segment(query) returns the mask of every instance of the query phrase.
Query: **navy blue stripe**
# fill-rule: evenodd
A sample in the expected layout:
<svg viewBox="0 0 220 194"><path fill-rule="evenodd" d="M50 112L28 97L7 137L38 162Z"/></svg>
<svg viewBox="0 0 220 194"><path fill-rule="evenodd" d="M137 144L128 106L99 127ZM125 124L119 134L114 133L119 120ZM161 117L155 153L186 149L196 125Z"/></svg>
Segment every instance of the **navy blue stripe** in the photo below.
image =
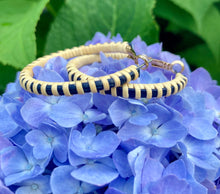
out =
<svg viewBox="0 0 220 194"><path fill-rule="evenodd" d="M69 91L71 95L76 94L77 94L76 85L74 84L69 84L68 88L69 86ZM83 84L82 83L82 85L83 85Z"/></svg>
<svg viewBox="0 0 220 194"><path fill-rule="evenodd" d="M59 95L64 95L63 89L62 85L58 85L57 88L57 92L58 90Z"/></svg>
<svg viewBox="0 0 220 194"><path fill-rule="evenodd" d="M134 72L132 71L130 72L129 73L131 77L131 80L134 80L135 76Z"/></svg>
<svg viewBox="0 0 220 194"><path fill-rule="evenodd" d="M74 79L74 75L76 74L72 74L71 77L71 81L75 80Z"/></svg>
<svg viewBox="0 0 220 194"><path fill-rule="evenodd" d="M120 82L121 86L122 85L127 82L127 79L125 75L121 75L123 76L119 76Z"/></svg>
<svg viewBox="0 0 220 194"><path fill-rule="evenodd" d="M156 89L152 89L152 97L157 97L158 95L158 90Z"/></svg>
<svg viewBox="0 0 220 194"><path fill-rule="evenodd" d="M40 95L41 93L41 84L38 84L37 86L37 90Z"/></svg>
<svg viewBox="0 0 220 194"><path fill-rule="evenodd" d="M173 86L171 86L171 93L172 95L175 91L175 87Z"/></svg>
<svg viewBox="0 0 220 194"><path fill-rule="evenodd" d="M28 79L25 83L25 85L24 85L27 91L27 87Z"/></svg>
<svg viewBox="0 0 220 194"><path fill-rule="evenodd" d="M166 96L167 94L167 88L163 88L163 92L162 96Z"/></svg>
<svg viewBox="0 0 220 194"><path fill-rule="evenodd" d="M103 90L104 88L103 84L101 80L97 80L99 81L95 81L95 86L96 84L97 91Z"/></svg>
<svg viewBox="0 0 220 194"><path fill-rule="evenodd" d="M22 78L21 82L23 83L23 82L25 78L26 77Z"/></svg>
<svg viewBox="0 0 220 194"><path fill-rule="evenodd" d="M46 91L47 95L53 95L52 92L52 86L50 85L46 85Z"/></svg>
<svg viewBox="0 0 220 194"><path fill-rule="evenodd" d="M30 87L31 92L35 92L33 90L33 83L34 85L33 81L30 86Z"/></svg>
<svg viewBox="0 0 220 194"><path fill-rule="evenodd" d="M177 82L178 90L179 91L180 90L180 86Z"/></svg>
<svg viewBox="0 0 220 194"><path fill-rule="evenodd" d="M109 94L110 95L111 94L111 90L107 90L106 92L105 90L105 94Z"/></svg>
<svg viewBox="0 0 220 194"><path fill-rule="evenodd" d="M180 83L181 82L183 87L184 87L184 83L181 79Z"/></svg>
<svg viewBox="0 0 220 194"><path fill-rule="evenodd" d="M118 87L116 88L117 96L118 96L122 97L123 93L122 95L122 87Z"/></svg>
<svg viewBox="0 0 220 194"><path fill-rule="evenodd" d="M82 85L84 92L91 92L91 90L89 84L90 83L82 83Z"/></svg>
<svg viewBox="0 0 220 194"><path fill-rule="evenodd" d="M147 96L147 91L145 89L141 89L141 98L146 98Z"/></svg>
<svg viewBox="0 0 220 194"><path fill-rule="evenodd" d="M133 88L129 88L128 92L129 96L129 98L135 98L135 89Z"/></svg>
<svg viewBox="0 0 220 194"><path fill-rule="evenodd" d="M110 88L115 87L115 82L113 78L109 78L111 79L107 79L107 80L109 84Z"/></svg>

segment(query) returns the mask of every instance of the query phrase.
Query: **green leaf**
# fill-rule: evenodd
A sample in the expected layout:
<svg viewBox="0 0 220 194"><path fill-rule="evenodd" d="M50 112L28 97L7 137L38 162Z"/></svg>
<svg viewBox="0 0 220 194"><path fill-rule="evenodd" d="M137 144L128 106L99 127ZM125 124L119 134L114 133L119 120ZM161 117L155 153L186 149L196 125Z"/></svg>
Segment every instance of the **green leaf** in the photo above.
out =
<svg viewBox="0 0 220 194"><path fill-rule="evenodd" d="M99 31L106 34L110 31L114 35L120 33L125 40L130 41L139 34L147 43L152 43L158 41L158 28L156 24L152 15L152 9L154 8L155 0L119 0L106 0L102 1L96 0L66 0L66 2L63 6L59 11L55 20L51 27L48 37L46 45L46 53L53 52L62 49L69 48L74 46L83 44L94 36L95 32Z"/></svg>
<svg viewBox="0 0 220 194"><path fill-rule="evenodd" d="M192 16L188 13L179 7L177 6L169 0L158 0L156 6L154 10L155 14L160 17L168 20L180 27L184 29L186 29L196 33L196 24Z"/></svg>
<svg viewBox="0 0 220 194"><path fill-rule="evenodd" d="M180 53L179 54L185 58L190 64L193 64L197 66L202 66L208 70L211 74L213 79L218 80L218 83L220 83L220 76L219 78L220 72L220 68L216 69L215 63L215 61L212 53L206 44L199 44L184 51Z"/></svg>
<svg viewBox="0 0 220 194"><path fill-rule="evenodd" d="M35 32L35 28L40 15L46 4L50 0L1 0L0 3L0 61L4 64L9 64L15 67L22 67L26 65L30 62L35 59L36 53Z"/></svg>
<svg viewBox="0 0 220 194"><path fill-rule="evenodd" d="M217 0L183 0L170 0L174 3L186 11L191 14L195 21L196 22L198 31L201 31L203 27L203 19L208 11L208 9L214 4L212 3L219 1Z"/></svg>
<svg viewBox="0 0 220 194"><path fill-rule="evenodd" d="M158 2L157 6L155 10L155 13L159 16L169 20L177 25L181 28L187 29L195 34L199 37L203 39L203 40L207 45L211 51L215 62L212 65L216 70L219 69L220 63L220 44L219 39L220 29L220 25L218 24L220 20L220 15L216 7L213 5L208 6L209 3L206 2L207 8L203 8L202 13L203 18L202 19L198 25L198 18L202 18L197 15L196 13L197 16L191 14L192 10L190 10L191 12L189 13L185 11L185 7L181 8L174 4L170 1L164 0L158 0ZM199 10L200 5L196 4L193 4L194 8L193 8L195 12L198 12ZM205 0L201 1L200 2L202 5ZM197 19L196 20L193 18L197 17ZM195 8L197 5L199 7ZM189 2L193 2L195 1L191 1ZM188 8L187 11L189 11ZM176 0L171 0L174 1ZM189 4L188 0L187 1Z"/></svg>
<svg viewBox="0 0 220 194"><path fill-rule="evenodd" d="M219 65L215 67L218 69L220 69L220 43L219 39L220 31L220 27L219 23L220 19L220 14L216 7L214 5L210 7L206 15L203 20L202 24L202 28L200 32L199 33L208 45L208 46L214 55L216 62Z"/></svg>
<svg viewBox="0 0 220 194"><path fill-rule="evenodd" d="M1 94L5 91L6 87L6 85L10 82L14 82L15 78L16 78L16 74L17 70L13 67L12 66L2 65L0 62L0 70L1 68L0 75L0 94Z"/></svg>

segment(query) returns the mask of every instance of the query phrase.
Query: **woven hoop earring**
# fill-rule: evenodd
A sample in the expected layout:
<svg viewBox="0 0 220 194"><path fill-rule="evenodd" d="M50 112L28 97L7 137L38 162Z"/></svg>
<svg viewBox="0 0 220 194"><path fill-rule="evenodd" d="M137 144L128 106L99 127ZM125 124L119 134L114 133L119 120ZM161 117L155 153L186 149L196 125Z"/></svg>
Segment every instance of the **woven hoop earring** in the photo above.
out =
<svg viewBox="0 0 220 194"><path fill-rule="evenodd" d="M174 64L179 64L181 67L181 73L184 69L184 64L180 61L175 61L171 63L167 63L163 61L158 60L149 58L144 55L136 56L134 55L130 57L136 60L139 58L143 59L147 63L151 62L152 66L168 70L176 74L174 79L163 83L149 84L131 84L127 83L121 86L109 88L109 87L106 83L106 87L102 90L99 91L99 93L104 94L109 94L114 96L118 96L126 98L134 98L136 99L145 98L149 99L155 97L160 98L164 96L168 97L169 96L175 94L180 91L186 86L187 82L187 78L180 73L176 73L173 68ZM79 71L78 69L83 66L92 63L94 56L89 54L86 58L86 62L82 60L84 56L79 57L71 61L67 65L67 69L69 74L69 78L72 82L80 79L82 82L86 80L94 80L99 79L88 75L87 75ZM120 53L109 54L111 53L106 53L106 57L112 57L117 55ZM126 70L122 70L121 73L122 73ZM143 65L139 66L140 67Z"/></svg>
<svg viewBox="0 0 220 194"><path fill-rule="evenodd" d="M84 59L86 62L86 56L90 54L99 54L100 51L107 53L118 52L122 55L117 55L118 59L121 57L127 57L131 55L123 55L123 53L128 53L128 48L130 47L127 42L120 42L116 43L112 42L113 43L108 43L100 44L85 46L76 47L55 53L39 58L27 66L21 71L19 79L21 86L26 90L32 93L46 95L44 96L53 95L58 96L63 95L70 96L76 94L83 94L89 92L98 92L104 89L104 90L119 86L125 83L129 82L138 78L139 74L139 69L136 65L132 65L123 71L117 72L100 79L84 81L84 82L80 81L60 82L59 83L55 82L48 82L37 80L33 78L33 68L37 66L44 67L48 60L54 57L60 56L66 59L68 59L79 56L85 55ZM94 61L101 60L97 57L92 60Z"/></svg>

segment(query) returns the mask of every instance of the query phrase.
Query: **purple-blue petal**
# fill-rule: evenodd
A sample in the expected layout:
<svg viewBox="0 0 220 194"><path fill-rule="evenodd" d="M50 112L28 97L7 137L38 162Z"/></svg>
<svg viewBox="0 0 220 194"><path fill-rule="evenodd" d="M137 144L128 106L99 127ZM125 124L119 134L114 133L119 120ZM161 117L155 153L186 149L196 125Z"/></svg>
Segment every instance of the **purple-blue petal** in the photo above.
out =
<svg viewBox="0 0 220 194"><path fill-rule="evenodd" d="M83 122L86 123L90 123L102 120L106 118L106 114L101 112L102 111L100 111L96 109L90 109L86 110L84 114L84 118Z"/></svg>
<svg viewBox="0 0 220 194"><path fill-rule="evenodd" d="M107 184L109 183L118 177L118 172L114 169L102 164L98 163L94 163L92 164L88 164L81 167L77 169L72 171L71 175L76 179L82 181L98 186L102 186Z"/></svg>
<svg viewBox="0 0 220 194"><path fill-rule="evenodd" d="M122 178L130 177L132 174L131 169L128 162L127 155L124 151L120 150L116 150L116 152L115 150L112 156L113 161L115 165L115 166L119 173Z"/></svg>
<svg viewBox="0 0 220 194"><path fill-rule="evenodd" d="M72 127L77 125L82 121L83 117L83 113L80 107L77 105L73 103L66 101L61 101L61 102L52 106L51 105L51 110L49 114L49 117L59 124L60 126L65 127Z"/></svg>
<svg viewBox="0 0 220 194"><path fill-rule="evenodd" d="M217 135L217 131L209 121L203 118L193 118L190 123L188 129L189 134L198 139L203 140L209 140L215 138Z"/></svg>
<svg viewBox="0 0 220 194"><path fill-rule="evenodd" d="M111 131L105 131L100 133L96 136L93 135L95 134L95 130L94 125L90 125L91 127L88 126L84 128L81 135L79 131L73 129L71 136L71 143L70 141L71 150L76 154L81 157L90 158L97 158L109 156L112 152L113 153L120 143L120 141L115 133ZM88 131L88 135L87 137L86 131Z"/></svg>
<svg viewBox="0 0 220 194"><path fill-rule="evenodd" d="M72 177L71 174L71 173L75 168L71 166L67 165L68 166L61 166L54 169L51 175L50 183L53 194L59 194L63 193L68 194L77 193L78 189L80 189L80 182Z"/></svg>
<svg viewBox="0 0 220 194"><path fill-rule="evenodd" d="M175 176L174 175L171 175L164 177L158 181L154 183L151 184L149 188L149 193L152 194L187 194L192 194L192 189L188 183L184 180L179 179Z"/></svg>
<svg viewBox="0 0 220 194"><path fill-rule="evenodd" d="M108 111L113 123L114 123L115 126L119 127L127 120L128 120L131 115L128 107L129 105L128 101L119 99L115 101L114 101L109 108Z"/></svg>
<svg viewBox="0 0 220 194"><path fill-rule="evenodd" d="M51 106L51 105L42 100L38 98L34 97L35 98L29 98L31 99L27 100L23 107L21 109L21 114L23 118L26 122L32 126L37 127L38 127L40 123L41 123L48 118L48 114L50 110Z"/></svg>

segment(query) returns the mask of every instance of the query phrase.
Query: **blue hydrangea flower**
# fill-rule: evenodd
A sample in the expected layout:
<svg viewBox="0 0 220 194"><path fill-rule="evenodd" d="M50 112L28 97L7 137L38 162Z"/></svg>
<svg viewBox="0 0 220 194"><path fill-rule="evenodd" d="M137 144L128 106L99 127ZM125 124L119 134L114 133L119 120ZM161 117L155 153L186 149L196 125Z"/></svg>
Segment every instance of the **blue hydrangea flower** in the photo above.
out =
<svg viewBox="0 0 220 194"><path fill-rule="evenodd" d="M44 159L51 156L53 152L55 158L60 162L65 162L67 158L67 137L64 130L61 128L57 126L55 126L51 124L41 124L37 130L33 130L27 133L25 137L26 140L29 145L33 146L33 156L37 159Z"/></svg>
<svg viewBox="0 0 220 194"><path fill-rule="evenodd" d="M63 165L65 166L61 166L54 169L51 175L50 183L53 194L58 194L62 193L69 194L78 194L89 193L97 189L98 187L84 182L80 182L80 181L76 179L71 176L71 172L75 169L73 166L67 165Z"/></svg>
<svg viewBox="0 0 220 194"><path fill-rule="evenodd" d="M135 194L162 194L167 193L198 194L216 194L220 192L220 88L205 69L199 68L191 72L187 62L179 56L162 50L162 43L156 43L148 46L139 36L132 40L132 45L137 54L145 54L153 58L170 62L181 59L185 66L184 75L189 79L189 83L183 91L175 95L158 99L150 99L130 100L108 95L95 94L75 95L71 97L64 97L46 96L31 94L20 87L19 80L19 71L14 83L8 84L5 92L0 98L0 193L10 194L14 193L19 194L27 193L58 194L63 193L67 194L78 193ZM37 67L33 68L34 78L45 81L58 82L68 81L66 65L70 59L65 59L60 56L49 60L44 67ZM130 59L118 60L106 57L101 51L101 61L79 68L83 72L94 77L113 73L135 63ZM167 71L150 66L147 70L140 70L140 77L131 83L156 83L165 82L173 78L173 74ZM112 38L110 33L106 36L101 33L96 33L93 39L85 45L115 41L114 42L124 41L119 34ZM178 70L180 66L173 67Z"/></svg>
<svg viewBox="0 0 220 194"><path fill-rule="evenodd" d="M3 184L1 180L0 181L0 193L5 194L13 194L13 192Z"/></svg>
<svg viewBox="0 0 220 194"><path fill-rule="evenodd" d="M45 167L48 163L48 160L37 160L33 157L32 153L32 149L28 146L27 145L22 148L22 149L18 147L14 146L11 146L2 150L1 159L1 169L4 175L4 181L7 186L10 185L35 177L40 174L44 172Z"/></svg>
<svg viewBox="0 0 220 194"><path fill-rule="evenodd" d="M119 145L120 144L120 140L114 132L110 131L106 131L100 132L97 136L96 134L96 130L94 125L92 124L88 124L83 130L81 133L77 130L72 130L70 137L70 150L74 152L77 155L81 157L88 158L94 158L92 159L106 157L111 155L116 149Z"/></svg>
<svg viewBox="0 0 220 194"><path fill-rule="evenodd" d="M145 126L138 126L131 124L126 124L119 130L118 134L119 138L120 138L124 141L131 139L134 139L146 144L151 144L160 147L171 147L173 146L187 134L186 129L181 123L177 121L173 115L174 114L160 105L155 104L151 104L147 106L149 111L150 112L156 114L158 118L155 120L151 121L151 123Z"/></svg>
<svg viewBox="0 0 220 194"><path fill-rule="evenodd" d="M50 184L49 185L50 177L48 175L42 176L44 175L40 175L36 177L19 183L19 187L16 191L15 194L36 194L38 193L47 194L51 193Z"/></svg>
<svg viewBox="0 0 220 194"><path fill-rule="evenodd" d="M115 126L120 127L125 123L129 122L130 123L136 125L145 126L149 124L150 124L151 121L156 119L157 118L156 114L155 114L148 112L148 111L147 107L142 104L141 102L134 100L130 100L118 99L112 103L108 110L109 112L109 114Z"/></svg>

